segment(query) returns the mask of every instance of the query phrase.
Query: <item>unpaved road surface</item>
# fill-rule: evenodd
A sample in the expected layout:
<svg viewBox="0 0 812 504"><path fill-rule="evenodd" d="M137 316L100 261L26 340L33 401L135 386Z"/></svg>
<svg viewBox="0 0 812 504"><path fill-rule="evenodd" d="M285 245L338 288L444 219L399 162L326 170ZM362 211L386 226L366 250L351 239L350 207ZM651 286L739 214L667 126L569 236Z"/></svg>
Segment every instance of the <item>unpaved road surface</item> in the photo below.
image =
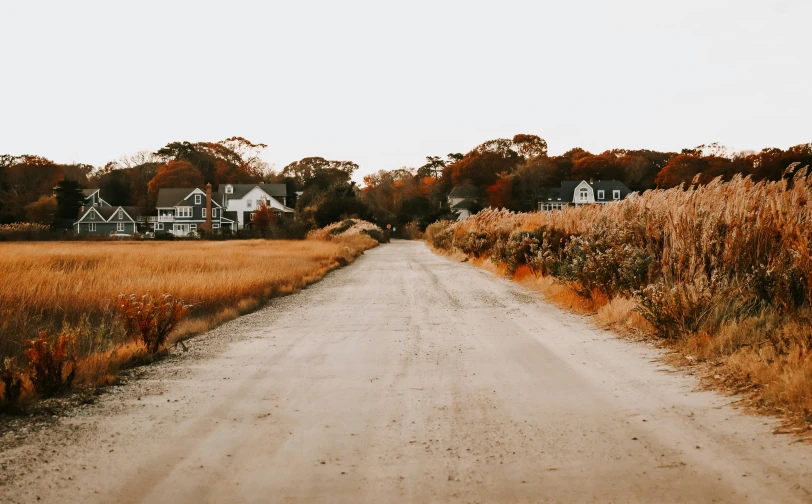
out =
<svg viewBox="0 0 812 504"><path fill-rule="evenodd" d="M420 242L398 242L378 248L306 290L191 341L191 351L139 371L144 375L43 428L6 434L8 448L0 454L3 501L20 502L104 503L337 502L812 502L812 448L788 436L771 435L774 421L746 415L727 405L733 399L695 390L698 381L658 364L658 352L640 343L625 342L592 326L588 320L548 306L520 286L469 266L434 255Z"/></svg>

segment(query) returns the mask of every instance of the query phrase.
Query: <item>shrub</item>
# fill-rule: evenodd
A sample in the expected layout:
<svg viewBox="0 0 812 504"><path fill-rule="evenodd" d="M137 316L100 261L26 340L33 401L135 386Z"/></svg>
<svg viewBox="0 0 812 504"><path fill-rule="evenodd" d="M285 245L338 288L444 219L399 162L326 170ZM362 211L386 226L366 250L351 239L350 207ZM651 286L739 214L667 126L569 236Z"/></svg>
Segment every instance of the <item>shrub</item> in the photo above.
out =
<svg viewBox="0 0 812 504"><path fill-rule="evenodd" d="M377 229L362 229L360 233L371 237L373 239L380 244L385 243L389 243L390 239L387 233L381 230Z"/></svg>
<svg viewBox="0 0 812 504"><path fill-rule="evenodd" d="M17 407L23 388L23 375L16 362L16 358L12 357L4 359L3 367L0 371L0 381L3 385L3 394L0 400L0 412L10 411Z"/></svg>
<svg viewBox="0 0 812 504"><path fill-rule="evenodd" d="M336 227L334 227L329 230L329 234L334 236L335 235L341 234L353 227L357 223L351 219L345 219Z"/></svg>
<svg viewBox="0 0 812 504"><path fill-rule="evenodd" d="M24 353L30 365L30 377L34 390L43 397L50 397L70 388L76 373L76 361L74 353L74 337L68 333L61 333L51 338L46 331L41 331L38 337L26 342Z"/></svg>
<svg viewBox="0 0 812 504"><path fill-rule="evenodd" d="M407 223L403 228L403 236L410 240L418 240L422 238L423 234L420 228L420 221L414 220Z"/></svg>
<svg viewBox="0 0 812 504"><path fill-rule="evenodd" d="M453 245L453 232L451 227L452 221L445 220L443 221L438 221L429 225L426 229L424 239L430 243L434 248L442 250L450 250Z"/></svg>
<svg viewBox="0 0 812 504"><path fill-rule="evenodd" d="M528 264L528 259L532 260L537 254L539 245L539 241L535 234L527 231L514 231L506 238L499 238L493 246L491 254L491 259L497 264L504 264L510 274L514 274L520 265Z"/></svg>
<svg viewBox="0 0 812 504"><path fill-rule="evenodd" d="M9 224L0 224L0 241L35 241L53 239L57 239L58 235L52 231L51 227L43 224L27 222L20 222Z"/></svg>
<svg viewBox="0 0 812 504"><path fill-rule="evenodd" d="M188 312L191 306L173 298L168 294L155 298L148 294L140 296L132 295L119 295L119 313L128 336L145 346L149 354L154 355L160 351L166 343L169 335Z"/></svg>

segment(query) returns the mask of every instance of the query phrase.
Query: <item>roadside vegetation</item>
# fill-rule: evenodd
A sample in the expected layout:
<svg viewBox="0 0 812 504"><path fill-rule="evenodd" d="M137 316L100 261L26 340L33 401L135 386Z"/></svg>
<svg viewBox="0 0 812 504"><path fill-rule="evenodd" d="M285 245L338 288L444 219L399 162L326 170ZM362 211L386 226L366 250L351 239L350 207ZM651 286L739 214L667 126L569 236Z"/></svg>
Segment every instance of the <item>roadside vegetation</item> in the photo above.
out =
<svg viewBox="0 0 812 504"><path fill-rule="evenodd" d="M505 273L541 291L548 299L572 309L595 314L597 323L658 338L676 352L683 364L702 364L716 383L733 391L748 392L755 406L786 416L795 432L809 430L812 423L812 205L812 183L807 178L807 169L794 164L780 181L755 181L737 174L728 183L719 178L704 185L649 191L621 202L568 208L562 211L543 213L517 213L489 208L462 222L443 221L428 226L425 239L437 250L472 258L477 264Z"/></svg>
<svg viewBox="0 0 812 504"><path fill-rule="evenodd" d="M92 242L0 243L0 372L0 408L11 411L35 397L49 397L78 385L90 387L114 383L117 368L148 361L175 343L254 310L272 298L292 293L322 278L327 272L353 261L360 254L379 243L368 234L381 231L368 223L353 223L343 231L298 241L272 240L173 242ZM359 226L369 227L370 232L346 232Z"/></svg>

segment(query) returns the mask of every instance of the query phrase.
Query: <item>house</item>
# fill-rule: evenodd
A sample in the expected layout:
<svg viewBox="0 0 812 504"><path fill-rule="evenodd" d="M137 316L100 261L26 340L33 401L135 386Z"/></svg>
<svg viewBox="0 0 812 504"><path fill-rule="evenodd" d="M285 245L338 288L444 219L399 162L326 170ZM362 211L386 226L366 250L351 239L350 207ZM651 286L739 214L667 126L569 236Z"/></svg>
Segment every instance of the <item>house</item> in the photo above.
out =
<svg viewBox="0 0 812 504"><path fill-rule="evenodd" d="M211 184L207 184L205 190L200 188L161 188L158 193L156 205L157 215L147 219L148 230L153 232L157 235L170 233L175 236L187 236L196 234L200 230L206 230L216 232L225 229L236 230L235 221L227 217L217 195L212 193Z"/></svg>
<svg viewBox="0 0 812 504"><path fill-rule="evenodd" d="M471 216L473 208L477 205L480 194L479 190L474 187L462 186L455 186L448 195L448 202L451 210L458 213L458 220L463 220Z"/></svg>
<svg viewBox="0 0 812 504"><path fill-rule="evenodd" d="M81 207L77 220L73 225L74 233L82 235L98 235L121 234L129 235L137 233L137 221L141 215L139 207L119 206L112 206L106 203ZM86 198L90 204L93 199ZM95 201L103 201L100 197Z"/></svg>
<svg viewBox="0 0 812 504"><path fill-rule="evenodd" d="M225 212L226 217L236 223L236 229L249 228L255 212L262 202L279 216L286 215L292 215L295 211L287 206L287 188L285 184L221 184L216 196Z"/></svg>
<svg viewBox="0 0 812 504"><path fill-rule="evenodd" d="M85 199L84 204L85 207L108 207L112 205L103 200L100 196L100 189L81 189Z"/></svg>
<svg viewBox="0 0 812 504"><path fill-rule="evenodd" d="M538 200L538 211L545 211L560 210L569 205L604 204L625 199L633 192L625 184L616 180L599 181L589 180L580 181L562 181L560 188L546 188L546 195Z"/></svg>

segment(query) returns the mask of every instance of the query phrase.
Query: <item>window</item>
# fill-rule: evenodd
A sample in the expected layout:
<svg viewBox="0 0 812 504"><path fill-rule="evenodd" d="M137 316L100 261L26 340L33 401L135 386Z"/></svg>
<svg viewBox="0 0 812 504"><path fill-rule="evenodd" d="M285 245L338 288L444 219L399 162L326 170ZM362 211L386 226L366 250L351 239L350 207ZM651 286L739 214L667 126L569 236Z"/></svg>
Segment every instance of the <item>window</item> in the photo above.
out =
<svg viewBox="0 0 812 504"><path fill-rule="evenodd" d="M118 224L117 222L117 231L119 232L123 232L125 229L125 225L123 222L119 222Z"/></svg>
<svg viewBox="0 0 812 504"><path fill-rule="evenodd" d="M201 204L202 200L202 195L198 194L196 194L195 197L195 204Z"/></svg>
<svg viewBox="0 0 812 504"><path fill-rule="evenodd" d="M89 226L89 231L96 231L96 223L90 223Z"/></svg>
<svg viewBox="0 0 812 504"><path fill-rule="evenodd" d="M123 210L119 210L118 215L118 219L121 220L125 217L123 217L124 213L123 215Z"/></svg>
<svg viewBox="0 0 812 504"><path fill-rule="evenodd" d="M246 207L248 208L252 208L252 201L253 200L249 199L247 200L246 201Z"/></svg>
<svg viewBox="0 0 812 504"><path fill-rule="evenodd" d="M178 217L192 217L192 208L190 207L176 207L175 210L175 216Z"/></svg>
<svg viewBox="0 0 812 504"><path fill-rule="evenodd" d="M587 201L588 199L588 189L584 188L581 188L579 192L581 201Z"/></svg>
<svg viewBox="0 0 812 504"><path fill-rule="evenodd" d="M598 190L597 193L597 197L599 200L603 200L605 197L605 191L603 190Z"/></svg>
<svg viewBox="0 0 812 504"><path fill-rule="evenodd" d="M218 209L214 208L212 210L212 217L215 218L217 217L217 210ZM205 218L205 213L204 216Z"/></svg>
<svg viewBox="0 0 812 504"><path fill-rule="evenodd" d="M96 212L92 211L90 213L90 218L91 220L95 220L95 213Z"/></svg>
<svg viewBox="0 0 812 504"><path fill-rule="evenodd" d="M155 230L163 230L164 228L164 227L163 223L156 223L155 226Z"/></svg>
<svg viewBox="0 0 812 504"><path fill-rule="evenodd" d="M202 209L202 218L206 218L207 209L205 207L203 208Z"/></svg>
<svg viewBox="0 0 812 504"><path fill-rule="evenodd" d="M195 224L191 224L190 227L191 232L196 232L197 230L197 225Z"/></svg>
<svg viewBox="0 0 812 504"><path fill-rule="evenodd" d="M252 221L254 220L254 215L255 215L254 213L250 213L249 216L249 220Z"/></svg>
<svg viewBox="0 0 812 504"><path fill-rule="evenodd" d="M233 186L229 185L227 185L225 189L225 193L228 194L233 194Z"/></svg>
<svg viewBox="0 0 812 504"><path fill-rule="evenodd" d="M615 200L619 200L620 198L620 190L613 190L613 199Z"/></svg>
<svg viewBox="0 0 812 504"><path fill-rule="evenodd" d="M218 229L220 228L220 224L216 223L215 222L212 226L213 229Z"/></svg>

